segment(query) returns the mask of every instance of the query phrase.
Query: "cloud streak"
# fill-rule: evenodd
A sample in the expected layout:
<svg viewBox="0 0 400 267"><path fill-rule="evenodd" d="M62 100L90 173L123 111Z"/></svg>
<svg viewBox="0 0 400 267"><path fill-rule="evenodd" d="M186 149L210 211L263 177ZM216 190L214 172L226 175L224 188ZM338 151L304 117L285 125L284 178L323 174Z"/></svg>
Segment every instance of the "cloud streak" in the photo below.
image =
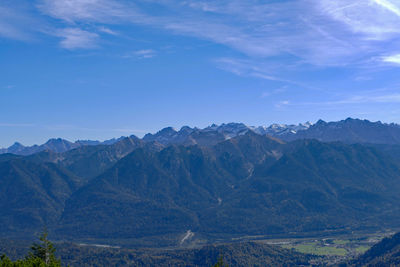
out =
<svg viewBox="0 0 400 267"><path fill-rule="evenodd" d="M400 65L400 54L396 54L394 55L382 57L382 61L389 63L392 63Z"/></svg>
<svg viewBox="0 0 400 267"><path fill-rule="evenodd" d="M150 58L154 57L156 55L156 51L152 49L145 49L141 50L135 51L132 53L136 56L141 59Z"/></svg>
<svg viewBox="0 0 400 267"><path fill-rule="evenodd" d="M392 94L383 95L371 96L354 96L348 99L343 100L334 102L331 103L334 104L352 104L373 103L400 103L400 95L399 93L396 93Z"/></svg>
<svg viewBox="0 0 400 267"><path fill-rule="evenodd" d="M0 3L0 37L16 40L23 41L29 41L33 38L32 34L32 30L28 25L34 25L36 24L33 19L29 16L25 10L19 10L6 6L6 3Z"/></svg>
<svg viewBox="0 0 400 267"><path fill-rule="evenodd" d="M0 123L0 127L33 127L37 126L35 124L25 123Z"/></svg>
<svg viewBox="0 0 400 267"><path fill-rule="evenodd" d="M374 0L374 2L382 6L392 12L398 16L400 16L400 9L396 4L391 2L392 1L384 0Z"/></svg>
<svg viewBox="0 0 400 267"><path fill-rule="evenodd" d="M368 96L364 95L357 95L349 97L344 99L333 101L310 102L287 103L287 105L298 106L333 106L344 105L367 104L393 104L400 103L400 93L391 93L393 94L377 95L372 95Z"/></svg>
<svg viewBox="0 0 400 267"><path fill-rule="evenodd" d="M278 72L285 68L288 68L288 66L284 66L285 63L266 64L260 63L254 60L247 60L232 58L221 58L216 60L217 66L221 69L232 73L239 76L256 78L293 85L297 87L314 91L319 89L309 85L290 79L286 79L279 76Z"/></svg>
<svg viewBox="0 0 400 267"><path fill-rule="evenodd" d="M90 22L109 23L113 24L115 21L128 16L127 9L125 5L113 0L41 0L37 6L42 12L52 17L66 22L72 24L78 23L84 21Z"/></svg>
<svg viewBox="0 0 400 267"><path fill-rule="evenodd" d="M67 49L71 50L78 49L85 49L96 48L97 46L97 41L99 37L99 35L95 33L90 32L77 28L67 28L60 30L56 35L64 39L60 42L60 46Z"/></svg>
<svg viewBox="0 0 400 267"><path fill-rule="evenodd" d="M118 36L109 26L114 25L132 26L137 25L162 29L170 33L194 37L225 46L240 53L250 59L260 62L271 62L270 58L277 57L290 58L291 64L308 64L325 67L366 64L370 58L381 58L383 62L391 62L382 57L400 45L400 5L390 0L367 0L363 1L343 0L289 0L266 2L253 0L243 1L239 0L193 1L164 0L160 1L150 0L143 1L107 0L37 0L35 7L44 15L57 20L57 36L61 38L60 46L69 50L95 48L99 46L99 42L104 35ZM0 18L0 35L22 39L22 33L15 28L4 25L13 25L11 17L4 18ZM0 7L0 14L6 13ZM265 74L259 76L266 79Z"/></svg>

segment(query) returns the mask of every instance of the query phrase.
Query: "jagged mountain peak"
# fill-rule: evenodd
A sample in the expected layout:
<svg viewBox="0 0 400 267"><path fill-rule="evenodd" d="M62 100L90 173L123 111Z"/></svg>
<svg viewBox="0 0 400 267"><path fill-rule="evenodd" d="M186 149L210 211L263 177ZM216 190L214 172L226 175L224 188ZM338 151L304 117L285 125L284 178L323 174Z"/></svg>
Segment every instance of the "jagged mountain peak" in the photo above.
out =
<svg viewBox="0 0 400 267"><path fill-rule="evenodd" d="M120 141L126 137L121 137L116 139L115 138L102 142L98 141L84 140L78 140L73 143L65 139L59 138L53 138L49 139L45 144L39 145L25 146L18 142L16 142L11 146L7 148L0 149L0 154L10 153L20 155L30 155L44 151L50 151L60 153L64 152L83 146L89 146L102 145L100 144L107 145L111 145ZM139 140L139 138L133 135L129 138Z"/></svg>
<svg viewBox="0 0 400 267"><path fill-rule="evenodd" d="M18 142L15 142L14 144L9 147L9 149L13 149L24 148L25 146Z"/></svg>
<svg viewBox="0 0 400 267"><path fill-rule="evenodd" d="M180 130L181 131L192 131L198 128L192 128L188 126L184 125L186 126L182 126Z"/></svg>
<svg viewBox="0 0 400 267"><path fill-rule="evenodd" d="M160 133L175 133L178 131L173 127L167 127L163 128L163 129L158 132Z"/></svg>
<svg viewBox="0 0 400 267"><path fill-rule="evenodd" d="M131 135L128 137L135 140L139 140L141 138L139 138L135 135ZM121 140L125 138L123 137L122 137L118 139L120 139Z"/></svg>
<svg viewBox="0 0 400 267"><path fill-rule="evenodd" d="M400 144L400 125L394 123L388 124L379 121L375 122L350 117L344 120L333 122L327 122L321 119L314 124L308 121L304 123L294 124L281 124L275 123L268 126L248 126L243 123L237 123L233 122L218 124L213 124L202 129L195 127L184 126L177 130L172 127L166 127L153 134L146 134L141 140L148 142L156 142L162 145L169 145L173 144L184 145L192 145L197 144L205 146L209 146L228 139L251 132L261 135L267 135L287 141L291 141L299 139L315 139L326 142L335 141L340 141L348 143L368 143L391 144ZM67 140L59 138L55 138L48 140L45 144L26 147L17 142L8 148L4 149L0 149L0 154L7 153L12 153L22 155L30 155L45 150L49 150L57 152L64 152L81 146L94 145L111 145L122 140L127 137L121 137L117 139L114 138L103 142L86 140L79 140L73 143ZM140 140L135 136L129 136L133 140Z"/></svg>
<svg viewBox="0 0 400 267"><path fill-rule="evenodd" d="M338 141L348 143L360 143L383 144L400 144L400 127L395 124L391 124L383 123L379 121L373 122L363 119L365 120L350 118L335 122L327 122L320 120L305 131L300 131L295 134L290 134L292 133L282 135L281 138L287 141L290 141L298 139L316 139L320 141L327 142Z"/></svg>
<svg viewBox="0 0 400 267"><path fill-rule="evenodd" d="M301 123L298 125L303 126L309 127L313 125L313 123L309 121L308 121L304 123Z"/></svg>
<svg viewBox="0 0 400 267"><path fill-rule="evenodd" d="M60 143L67 144L71 144L73 143L65 139L59 138L52 138L48 140L45 144L62 144Z"/></svg>
<svg viewBox="0 0 400 267"><path fill-rule="evenodd" d="M319 119L316 123L315 125L325 125L328 123L324 121L325 120Z"/></svg>

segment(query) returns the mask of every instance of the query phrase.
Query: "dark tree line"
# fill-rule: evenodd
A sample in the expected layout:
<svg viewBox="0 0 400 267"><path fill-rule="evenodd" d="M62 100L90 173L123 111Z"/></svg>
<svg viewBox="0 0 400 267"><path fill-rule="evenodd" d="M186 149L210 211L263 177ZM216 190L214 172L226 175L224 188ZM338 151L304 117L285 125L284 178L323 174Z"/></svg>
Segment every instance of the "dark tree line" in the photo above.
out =
<svg viewBox="0 0 400 267"><path fill-rule="evenodd" d="M40 242L39 243L35 243L31 246L31 250L27 256L23 259L12 262L8 256L2 255L0 259L0 267L61 267L61 261L55 257L55 252L56 250L53 244L48 240L48 234L45 230L39 238Z"/></svg>

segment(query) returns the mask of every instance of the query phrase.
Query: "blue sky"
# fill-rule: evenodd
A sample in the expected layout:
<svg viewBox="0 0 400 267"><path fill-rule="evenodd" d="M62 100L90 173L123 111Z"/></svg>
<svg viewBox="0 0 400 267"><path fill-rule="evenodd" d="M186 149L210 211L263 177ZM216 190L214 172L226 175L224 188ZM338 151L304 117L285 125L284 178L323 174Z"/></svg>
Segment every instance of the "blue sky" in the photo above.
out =
<svg viewBox="0 0 400 267"><path fill-rule="evenodd" d="M286 123L313 122L320 118L330 121L353 117L400 123L400 2L393 0L299 0L295 1L219 0L212 1L142 0L0 0L0 147L10 146L15 140L27 145L43 142L52 137L71 139L103 139L133 134L140 136L167 126L180 127L184 125L203 127L213 123L242 122L251 125L268 125L275 122Z"/></svg>

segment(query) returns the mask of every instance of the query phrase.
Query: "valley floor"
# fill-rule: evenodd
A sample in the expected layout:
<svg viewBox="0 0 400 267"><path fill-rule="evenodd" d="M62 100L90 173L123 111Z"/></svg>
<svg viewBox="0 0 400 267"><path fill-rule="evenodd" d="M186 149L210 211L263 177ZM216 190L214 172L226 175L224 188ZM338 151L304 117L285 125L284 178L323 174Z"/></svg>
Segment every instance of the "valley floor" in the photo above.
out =
<svg viewBox="0 0 400 267"><path fill-rule="evenodd" d="M354 259L364 253L374 245L386 237L393 235L394 231L384 231L386 232L381 232L366 234L360 234L338 236L321 238L288 239L284 240L270 240L264 241L268 244L275 244L285 248L294 250L301 253L321 256L321 258L316 259L311 263L318 265L327 265L336 264L347 260Z"/></svg>
<svg viewBox="0 0 400 267"><path fill-rule="evenodd" d="M201 247L197 246L189 248L181 247L165 249L132 249L113 246L94 244L81 244L61 242L56 243L58 255L64 263L74 266L101 266L105 264L111 264L117 266L151 266L155 263L159 266L208 266L221 255L227 258L233 267L245 263L259 263L263 261L277 264L284 263L283 260L293 263L299 262L307 265L320 266L333 265L356 258L384 238L393 234L392 230L386 231L369 233L361 232L344 235L327 236L321 237L266 239L261 236L256 236L237 238L231 243L209 245ZM0 254L4 253L15 259L20 258L28 252L31 243L27 241L14 241L2 239L0 243Z"/></svg>

